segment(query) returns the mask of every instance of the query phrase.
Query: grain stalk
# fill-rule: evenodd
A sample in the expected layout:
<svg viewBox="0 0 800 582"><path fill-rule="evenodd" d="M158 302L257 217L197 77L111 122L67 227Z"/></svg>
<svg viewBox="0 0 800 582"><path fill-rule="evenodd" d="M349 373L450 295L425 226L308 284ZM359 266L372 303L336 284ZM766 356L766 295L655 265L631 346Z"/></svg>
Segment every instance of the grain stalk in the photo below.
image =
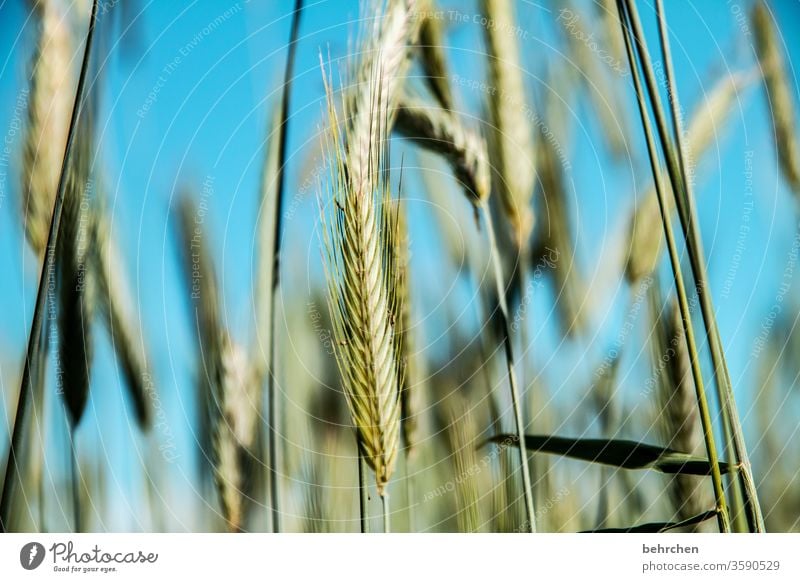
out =
<svg viewBox="0 0 800 582"><path fill-rule="evenodd" d="M86 105L85 85L90 59L97 14L97 0L93 0L82 63L66 143L64 157L59 178L47 240L46 251L38 286L30 333L28 339L26 355L17 407L9 450L0 507L0 532L6 532L15 488L20 479L18 452L21 448L25 421L31 397L32 385L38 371L31 368L38 361L36 357L41 336L48 285L55 267L55 257L59 247L59 235L62 213L67 185L67 170L71 168L75 134L82 116L83 109Z"/></svg>
<svg viewBox="0 0 800 582"><path fill-rule="evenodd" d="M664 360L665 368L659 372L658 393L658 423L664 445L675 450L694 455L698 454L702 446L702 436L694 393L691 383L688 354L685 345L678 306L673 301L665 305L660 295L657 280L649 289L650 308L653 325L653 360L659 367ZM671 477L669 484L670 495L678 521L684 521L707 510L711 502L701 489L701 480L695 476L678 474ZM695 524L692 531L701 531L703 525Z"/></svg>
<svg viewBox="0 0 800 582"><path fill-rule="evenodd" d="M725 77L717 82L703 101L692 114L688 124L686 146L693 160L697 161L703 157L733 110L740 92L756 79L752 73L738 72ZM643 201L635 210L631 220L630 234L627 245L628 251L625 268L626 279L632 284L649 275L655 270L663 248L663 232L660 227L661 221L655 189L651 187L644 194ZM670 186L665 183L671 193L667 201L671 213L675 210L676 203Z"/></svg>
<svg viewBox="0 0 800 582"><path fill-rule="evenodd" d="M757 532L764 532L764 523L736 403L707 282L707 271L699 233L692 181L689 177L684 148L682 121L663 7L661 0L656 3L662 52L665 60L667 88L671 103L674 147L670 147L664 113L656 90L651 67L645 67L647 83L672 184L678 203L682 226L711 351L715 379L723 413L723 426L730 426L732 446L740 468L738 473L744 493L744 506L751 528ZM631 15L631 22L645 62L650 62L635 5L627 0Z"/></svg>
<svg viewBox="0 0 800 582"><path fill-rule="evenodd" d="M695 385L707 452L712 471L712 481L716 504L718 523L721 533L730 531L728 514L710 413L704 388L687 296L680 265L680 261L672 230L670 213L666 201L665 189L660 172L657 153L638 68L634 57L628 10L630 6L623 0L618 0L618 7L625 44L632 75L647 145L651 168L654 177L661 215L671 263L687 345L690 354L692 374ZM642 60L643 65L649 61L646 56Z"/></svg>
<svg viewBox="0 0 800 582"><path fill-rule="evenodd" d="M278 416L279 400L275 384L276 352L274 313L276 309L277 293L280 280L281 240L280 236L284 194L286 187L285 174L288 124L291 107L291 85L294 77L295 61L303 4L303 0L295 0L286 62L278 121L270 130L276 143L270 143L262 171L261 186L261 217L259 223L259 249L260 257L257 299L257 336L263 339L261 353L255 355L257 381L260 386L266 376L267 383L268 419L268 450L270 473L270 484L269 495L273 532L280 532L280 517L278 439Z"/></svg>

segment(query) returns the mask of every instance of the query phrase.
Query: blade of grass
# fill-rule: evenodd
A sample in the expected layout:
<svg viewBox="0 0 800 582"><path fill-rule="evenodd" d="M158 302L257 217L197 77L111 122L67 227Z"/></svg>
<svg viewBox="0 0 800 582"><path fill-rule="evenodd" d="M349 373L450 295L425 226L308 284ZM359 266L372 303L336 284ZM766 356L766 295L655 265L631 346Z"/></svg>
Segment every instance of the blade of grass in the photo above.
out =
<svg viewBox="0 0 800 582"><path fill-rule="evenodd" d="M580 533L664 533L673 530L698 524L713 518L716 514L716 510L709 510L682 521L678 522L659 522L649 523L623 528L607 528L581 531Z"/></svg>
<svg viewBox="0 0 800 582"><path fill-rule="evenodd" d="M85 87L96 21L98 0L93 0L83 57L67 139L63 161L56 194L47 242L46 251L42 267L28 342L25 362L4 480L2 496L0 500L0 532L6 532L13 494L13 489L20 480L18 451L22 443L26 414L29 406L35 372L31 367L36 360L37 347L41 336L48 284L53 272L65 192L67 184L67 172L72 156L75 132L85 104Z"/></svg>
<svg viewBox="0 0 800 582"><path fill-rule="evenodd" d="M706 459L664 447L622 439L605 439L573 438L548 435L525 435L525 446L532 451L559 455L581 460L627 469L651 469L667 474L710 475L715 467ZM487 442L517 446L519 442L514 434L500 434L490 438ZM724 473L731 471L731 466L721 462L719 469Z"/></svg>

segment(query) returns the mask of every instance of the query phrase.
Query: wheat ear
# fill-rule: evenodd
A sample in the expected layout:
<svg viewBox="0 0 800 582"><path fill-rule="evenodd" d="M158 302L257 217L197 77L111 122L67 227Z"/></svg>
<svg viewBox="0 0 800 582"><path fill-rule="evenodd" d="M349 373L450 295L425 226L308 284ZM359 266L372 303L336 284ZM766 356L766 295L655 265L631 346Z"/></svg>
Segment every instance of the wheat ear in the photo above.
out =
<svg viewBox="0 0 800 582"><path fill-rule="evenodd" d="M411 139L424 148L442 155L450 165L454 174L473 203L478 207L488 198L490 191L490 174L486 143L478 133L464 126L458 118L450 112L427 104L417 98L404 95L401 99L396 110L395 129L402 135Z"/></svg>
<svg viewBox="0 0 800 582"><path fill-rule="evenodd" d="M783 55L778 43L777 32L767 6L763 0L758 0L753 7L752 19L756 42L756 49L762 70L765 88L769 103L780 169L788 183L796 195L800 196L800 149L795 128L796 114L792 99L793 90L787 76Z"/></svg>
<svg viewBox="0 0 800 582"><path fill-rule="evenodd" d="M483 13L490 24L484 27L488 56L489 81L493 88L489 96L490 131L489 136L491 162L496 174L493 179L493 186L499 195L513 230L513 240L519 249L527 243L533 228L534 219L531 201L534 189L535 173L532 114L527 104L523 74L515 28L514 12L511 0L482 0Z"/></svg>
<svg viewBox="0 0 800 582"><path fill-rule="evenodd" d="M328 103L329 127L327 144L331 170L328 192L320 201L323 214L324 254L329 294L329 303L335 338L335 353L363 459L375 473L378 492L383 497L395 466L399 440L401 412L394 323L395 306L392 302L395 275L389 269L394 251L390 243L398 238L391 231L390 197L388 179L388 112L384 95L386 76L378 70L366 89L370 95L368 117L373 125L366 128L370 146L367 160L359 160L367 172L354 172L346 148L361 136L364 129L356 124L342 132L335 106L332 86L325 80Z"/></svg>
<svg viewBox="0 0 800 582"><path fill-rule="evenodd" d="M52 0L44 0L33 4L39 20L39 34L31 63L29 99L22 160L22 207L25 231L29 243L39 257L44 253L69 126L72 103L70 55L73 49L68 24Z"/></svg>
<svg viewBox="0 0 800 582"><path fill-rule="evenodd" d="M432 94L444 110L454 111L454 101L448 79L447 66L447 61L444 48L444 33L442 29L442 20L440 16L444 12L437 12L435 0L419 0L419 16L421 20L418 43L421 64L425 75L425 80Z"/></svg>
<svg viewBox="0 0 800 582"><path fill-rule="evenodd" d="M93 269L97 283L97 304L104 317L106 327L125 378L129 394L134 407L139 426L144 429L149 426L151 416L150 395L146 386L150 374L143 336L132 311L133 301L129 293L130 286L123 268L124 262L119 249L111 235L109 221L102 208L93 212Z"/></svg>
<svg viewBox="0 0 800 582"><path fill-rule="evenodd" d="M253 463L258 420L260 416L260 388L255 367L249 362L247 352L232 339L220 318L219 307L219 296L213 262L208 253L201 224L197 219L197 211L187 196L180 201L179 216L186 275L190 282L196 311L196 324L200 346L200 384L211 434L207 437L210 442L213 475L227 526L230 531L242 531L248 507L250 478Z"/></svg>
<svg viewBox="0 0 800 582"><path fill-rule="evenodd" d="M374 143L379 125L374 118L375 111L384 111L393 115L409 63L410 48L416 40L419 26L416 0L388 0L384 15L375 14L373 30L366 31L370 36L363 51L363 61L351 65L356 69L350 72L354 83L344 95L344 118L349 122L347 145L347 169L354 189L360 192L367 191L369 187ZM381 90L374 95L372 89L377 87ZM373 99L378 99L378 103L373 103ZM388 124L393 123L390 117Z"/></svg>

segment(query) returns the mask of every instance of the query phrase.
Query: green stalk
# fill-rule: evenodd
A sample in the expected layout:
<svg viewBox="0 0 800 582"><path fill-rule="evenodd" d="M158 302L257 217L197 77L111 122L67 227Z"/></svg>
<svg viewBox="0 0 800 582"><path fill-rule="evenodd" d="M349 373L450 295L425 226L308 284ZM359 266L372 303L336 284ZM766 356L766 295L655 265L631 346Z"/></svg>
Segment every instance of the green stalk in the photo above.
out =
<svg viewBox="0 0 800 582"><path fill-rule="evenodd" d="M276 185L274 208L274 216L268 218L273 221L271 247L268 252L273 259L270 265L268 292L269 312L267 333L270 338L267 395L269 404L268 421L269 426L268 453L270 460L270 501L273 531L280 532L280 523L278 453L278 409L279 405L275 379L276 342L274 336L275 323L274 319L277 291L279 283L281 242L280 236L285 178L288 116L290 109L291 82L294 76L296 48L299 34L299 27L303 6L303 0L296 0L292 20L282 94L278 143L278 160L275 179Z"/></svg>
<svg viewBox="0 0 800 582"><path fill-rule="evenodd" d="M42 267L28 342L22 380L9 450L0 505L0 534L7 531L14 489L21 480L20 470L17 454L22 444L25 422L32 394L34 380L31 367L37 360L38 345L41 338L48 283L53 272L66 185L67 170L71 163L74 139L79 119L85 104L85 85L96 21L98 0L93 0L82 63L67 138L65 152L56 193L45 255Z"/></svg>
<svg viewBox="0 0 800 582"><path fill-rule="evenodd" d="M490 248L491 258L494 268L494 274L501 317L503 336L508 374L515 419L515 423L523 482L523 489L526 511L527 532L536 533L535 517L531 481L525 437L525 427L522 414L520 398L514 366L515 361L510 333L508 308L503 287L504 280L499 256L491 213L485 205L480 207L483 211Z"/></svg>
<svg viewBox="0 0 800 582"><path fill-rule="evenodd" d="M656 0L656 10L658 18L661 49L665 63L667 88L670 99L673 127L673 137L675 141L680 169L683 177L690 210L690 224L696 224L696 216L694 206L693 186L690 181L685 179L688 174L684 153L682 118L679 109L676 84L663 4L663 0ZM723 383L716 381L718 397L724 411L722 423L726 446L727 462L732 466L736 464L735 454L736 444L733 438L730 416L730 410L726 405L726 392L722 389ZM729 478L733 488L732 497L732 517L737 531L747 531L743 522L745 517L741 502L741 485L733 473ZM712 361L716 375L722 369L725 382L730 385L727 366L720 345L717 325L714 317L711 333L717 338L712 343ZM700 272L704 277L704 269ZM713 349L714 344L718 349Z"/></svg>
<svg viewBox="0 0 800 582"><path fill-rule="evenodd" d="M639 49L650 101L656 118L656 122L678 211L698 295L714 368L714 377L720 397L724 422L729 422L731 428L735 453L738 460L739 474L745 493L745 507L753 529L760 533L765 531L763 517L755 488L755 484L732 388L732 384L723 351L715 314L708 290L705 260L697 225L697 216L692 188L686 177L686 168L683 159L682 134L680 130L680 116L674 114L673 122L677 128L677 148L670 145L664 111L656 86L655 76L650 65L650 58L635 3L630 0L625 0L629 13L634 36ZM672 90L673 112L678 110L670 56L666 54L669 86Z"/></svg>
<svg viewBox="0 0 800 582"><path fill-rule="evenodd" d="M655 186L679 302L680 311L690 357L693 379L695 384L705 443L711 467L711 474L716 504L718 522L720 531L726 533L730 531L730 527L722 480L710 413L704 387L686 292L671 224L670 211L666 201L655 143L644 97L641 81L633 52L632 41L627 12L622 4L623 0L617 0L623 36L630 65L647 145L651 168L654 178Z"/></svg>
<svg viewBox="0 0 800 582"><path fill-rule="evenodd" d="M388 492L384 492L381 496L382 500L383 511L384 533L391 533L390 522L389 496Z"/></svg>
<svg viewBox="0 0 800 582"><path fill-rule="evenodd" d="M358 449L358 467L359 489L360 513L360 525L361 533L369 533L368 491L367 476L368 470L364 456L362 452L360 444L357 443ZM356 435L357 440L360 438Z"/></svg>
<svg viewBox="0 0 800 582"><path fill-rule="evenodd" d="M68 429L68 436L70 451L71 473L71 483L73 498L73 505L74 533L82 533L83 527L81 516L81 498L79 480L79 469L74 437L75 427L70 425Z"/></svg>

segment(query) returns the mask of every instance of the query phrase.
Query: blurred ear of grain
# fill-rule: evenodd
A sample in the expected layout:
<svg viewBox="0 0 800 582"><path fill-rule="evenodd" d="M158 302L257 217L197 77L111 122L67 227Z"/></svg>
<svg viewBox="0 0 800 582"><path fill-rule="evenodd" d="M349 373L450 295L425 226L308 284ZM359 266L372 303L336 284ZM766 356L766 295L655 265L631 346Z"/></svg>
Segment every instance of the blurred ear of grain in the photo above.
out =
<svg viewBox="0 0 800 582"><path fill-rule="evenodd" d="M796 127L796 114L793 95L797 92L788 78L780 45L787 42L779 39L773 16L764 0L758 0L754 5L752 11L752 20L756 41L756 50L760 63L774 131L774 141L778 156L779 166L787 182L796 195L800 196L800 147L798 143Z"/></svg>

